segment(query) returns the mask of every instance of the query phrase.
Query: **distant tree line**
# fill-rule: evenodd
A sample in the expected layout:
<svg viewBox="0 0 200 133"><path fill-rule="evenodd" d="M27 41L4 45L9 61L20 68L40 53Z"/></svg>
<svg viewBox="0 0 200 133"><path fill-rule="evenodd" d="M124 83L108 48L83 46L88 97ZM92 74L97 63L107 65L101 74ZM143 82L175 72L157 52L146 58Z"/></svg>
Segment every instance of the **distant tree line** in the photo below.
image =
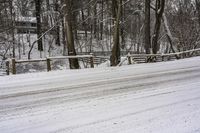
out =
<svg viewBox="0 0 200 133"><path fill-rule="evenodd" d="M200 36L199 32L200 26L200 0L169 0L171 1L163 0L5 0L0 2L0 56L4 59L9 57L20 58L22 55L31 57L32 50L37 47L40 57L45 56L45 50L50 55L54 48L60 48L61 50L60 54L65 55L74 55L78 52L109 51L113 51L110 57L111 66L115 66L119 64L120 60L120 51L134 51L137 53L155 53L167 53L192 49L199 48L200 44ZM23 23L28 29L35 28L35 32L31 34L31 30L26 30L22 33L17 32L16 28L19 28L19 23ZM77 59L70 59L70 68L75 69L80 68L79 64ZM37 39L34 40L30 38L33 34L37 35ZM26 18L35 18L35 20L28 19L25 21ZM23 41L25 37L28 41Z"/></svg>

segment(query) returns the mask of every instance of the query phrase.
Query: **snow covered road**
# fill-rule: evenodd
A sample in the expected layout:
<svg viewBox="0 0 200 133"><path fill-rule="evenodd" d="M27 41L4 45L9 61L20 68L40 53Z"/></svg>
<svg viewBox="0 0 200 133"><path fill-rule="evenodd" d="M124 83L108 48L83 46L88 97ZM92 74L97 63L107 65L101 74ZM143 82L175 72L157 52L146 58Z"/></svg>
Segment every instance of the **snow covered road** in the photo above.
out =
<svg viewBox="0 0 200 133"><path fill-rule="evenodd" d="M195 58L187 59L177 61L161 63L143 64L111 68L105 68L78 70L71 70L43 73L28 74L4 77L0 77L0 133L40 133L53 132L76 133L163 133L200 133L200 57Z"/></svg>

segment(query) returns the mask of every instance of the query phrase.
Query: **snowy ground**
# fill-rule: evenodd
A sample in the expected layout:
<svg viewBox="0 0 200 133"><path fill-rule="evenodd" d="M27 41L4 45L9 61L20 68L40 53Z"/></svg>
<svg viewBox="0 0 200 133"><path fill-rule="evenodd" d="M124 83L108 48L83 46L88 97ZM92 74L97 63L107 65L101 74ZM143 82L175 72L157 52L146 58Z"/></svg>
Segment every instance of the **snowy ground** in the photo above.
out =
<svg viewBox="0 0 200 133"><path fill-rule="evenodd" d="M92 69L59 71L47 73L39 73L0 77L0 133L44 133L48 132L81 133L166 133L200 133L200 57L181 60L163 63L143 64L111 68L102 68Z"/></svg>

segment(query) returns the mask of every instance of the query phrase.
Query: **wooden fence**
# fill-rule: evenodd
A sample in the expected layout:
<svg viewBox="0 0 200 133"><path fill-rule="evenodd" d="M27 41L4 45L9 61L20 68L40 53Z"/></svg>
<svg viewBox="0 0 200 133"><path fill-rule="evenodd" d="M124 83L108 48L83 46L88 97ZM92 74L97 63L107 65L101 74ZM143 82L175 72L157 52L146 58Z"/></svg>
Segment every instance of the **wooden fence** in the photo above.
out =
<svg viewBox="0 0 200 133"><path fill-rule="evenodd" d="M158 62L171 60L180 59L196 56L199 56L200 54L200 48L196 49L190 50L174 53L162 54L129 54L127 55L128 63L128 64L137 63L141 63L154 62Z"/></svg>
<svg viewBox="0 0 200 133"><path fill-rule="evenodd" d="M46 64L47 71L51 71L52 70L51 65L51 61L59 59L74 59L72 58L80 59L85 62L89 63L91 68L94 68L94 64L96 64L104 62L107 60L109 60L109 57L97 56L95 56L92 54L88 55L84 55L68 56L47 57L42 59L25 60L21 60L11 59L11 61L6 61L6 72L8 76L11 68L11 70L12 74L16 74L16 64L24 63L39 62L45 62ZM137 63L157 62L172 60L185 58L195 56L200 56L200 48L198 49L190 50L181 52L165 54L128 54L126 59L128 60L128 64ZM119 66L123 64L121 62Z"/></svg>
<svg viewBox="0 0 200 133"><path fill-rule="evenodd" d="M7 61L3 60L5 61L1 61L0 64L0 76L9 75L9 63L11 62Z"/></svg>
<svg viewBox="0 0 200 133"><path fill-rule="evenodd" d="M93 68L94 68L94 58L93 54L89 54L91 55L84 55L68 56L62 56L52 57L48 57L40 59L23 60L16 60L15 58L11 59L11 63L10 65L10 62L8 61L7 60L8 65L7 68L8 74L9 76L9 71L10 67L9 66L11 65L11 69L12 74L16 74L17 73L16 64L26 63L41 62L46 62L46 65L47 71L51 71L52 70L51 67L51 61L59 59L81 59L88 58L90 61L90 67Z"/></svg>

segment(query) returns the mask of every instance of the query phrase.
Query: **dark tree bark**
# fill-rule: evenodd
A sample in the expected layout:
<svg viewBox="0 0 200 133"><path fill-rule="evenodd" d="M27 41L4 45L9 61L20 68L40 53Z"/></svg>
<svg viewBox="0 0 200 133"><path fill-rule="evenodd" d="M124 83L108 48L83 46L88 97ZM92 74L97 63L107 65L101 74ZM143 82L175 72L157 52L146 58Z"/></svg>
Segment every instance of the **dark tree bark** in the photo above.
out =
<svg viewBox="0 0 200 133"><path fill-rule="evenodd" d="M114 7L113 8L113 14L114 12L113 16L116 17L114 23L114 28L113 39L113 43L112 54L110 58L111 64L111 66L117 66L120 62L120 38L119 40L120 32L120 24L121 10L122 0L113 0L112 3ZM117 6L116 4L117 2Z"/></svg>
<svg viewBox="0 0 200 133"><path fill-rule="evenodd" d="M46 0L46 7L49 12L50 10L50 5L49 0Z"/></svg>
<svg viewBox="0 0 200 133"><path fill-rule="evenodd" d="M115 20L117 18L118 8L118 0L112 0L112 15Z"/></svg>
<svg viewBox="0 0 200 133"><path fill-rule="evenodd" d="M163 14L163 18L164 26L166 33L167 38L170 44L170 49L173 53L177 52L174 50L173 40L174 40L171 32L169 26L166 15L165 14L164 12ZM176 58L179 59L179 58L176 54Z"/></svg>
<svg viewBox="0 0 200 133"><path fill-rule="evenodd" d="M160 30L162 17L164 12L165 4L165 0L156 0L156 12L155 10L156 15L156 19L154 32L152 40L153 53L156 54L159 49L158 41Z"/></svg>
<svg viewBox="0 0 200 133"><path fill-rule="evenodd" d="M58 24L56 26L56 45L60 46L61 45L60 42L60 28ZM58 12L59 12L59 5L58 0L56 0L55 3L55 11ZM55 22L56 20L56 22L59 21L59 15L57 14ZM60 23L59 22L59 24L60 24Z"/></svg>
<svg viewBox="0 0 200 133"><path fill-rule="evenodd" d="M81 9L81 15L82 19L83 23L82 21L82 26L84 27L85 35L85 39L86 41L88 36L87 33L87 25L85 21L85 17L83 9Z"/></svg>
<svg viewBox="0 0 200 133"><path fill-rule="evenodd" d="M150 2L151 4L150 0L145 0L145 22L144 26L145 34L145 48L146 54L150 54L151 42L151 37L150 33L151 35L150 30Z"/></svg>
<svg viewBox="0 0 200 133"><path fill-rule="evenodd" d="M124 49L125 47L125 37L124 30L125 32L124 28L124 24L123 24L125 20L125 16L126 14L124 9L126 8L124 6L126 5L123 6L121 3L121 22L123 22L119 25L122 26L120 28L121 32L120 30L121 40L121 44L122 42L121 48ZM121 1L122 1L123 0L121 0Z"/></svg>
<svg viewBox="0 0 200 133"><path fill-rule="evenodd" d="M93 21L93 28L94 38L96 39L98 35L97 36L98 32L97 19L97 3L95 3L93 10L93 16L94 14L93 18L94 16Z"/></svg>
<svg viewBox="0 0 200 133"><path fill-rule="evenodd" d="M200 28L200 0L195 0L196 4L196 9L198 13L198 18L199 26Z"/></svg>
<svg viewBox="0 0 200 133"><path fill-rule="evenodd" d="M37 27L37 34L38 42L37 40L38 45L38 49L39 51L43 51L43 48L42 39L40 39L38 38L42 35L41 22L41 15L40 17L41 11L41 0L35 0L36 15Z"/></svg>
<svg viewBox="0 0 200 133"><path fill-rule="evenodd" d="M12 31L11 35L12 33L12 49L13 47L12 52L12 57L15 58L16 57L15 52L16 47L15 44L16 46L15 41L15 15L13 11L14 9L13 8L12 1L9 1L9 5L11 18L12 22L11 23L12 28L11 33Z"/></svg>
<svg viewBox="0 0 200 133"><path fill-rule="evenodd" d="M68 55L74 55L72 56L76 55L76 53L74 43L73 30L72 17L73 1L74 0L65 0L66 7L65 14L65 24L66 38L68 51ZM70 67L70 69L78 69L80 68L79 64L78 59L69 59Z"/></svg>
<svg viewBox="0 0 200 133"><path fill-rule="evenodd" d="M100 30L100 40L103 40L103 24L104 14L103 9L104 11L104 0L101 0L101 8L102 10L101 17Z"/></svg>

